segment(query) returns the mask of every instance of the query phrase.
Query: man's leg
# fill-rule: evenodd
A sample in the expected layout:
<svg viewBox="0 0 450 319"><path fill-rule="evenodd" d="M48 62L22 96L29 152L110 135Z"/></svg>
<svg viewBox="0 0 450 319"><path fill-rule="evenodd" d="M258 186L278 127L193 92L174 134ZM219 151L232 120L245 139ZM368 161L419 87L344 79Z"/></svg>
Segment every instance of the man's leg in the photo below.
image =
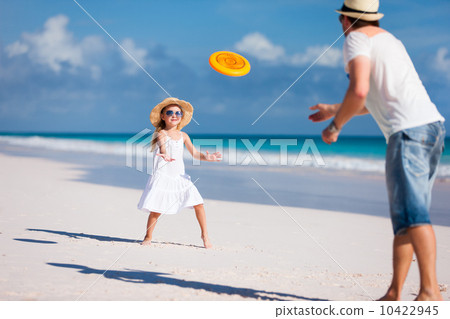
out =
<svg viewBox="0 0 450 319"><path fill-rule="evenodd" d="M396 301L401 299L402 288L406 278L412 261L413 255L413 246L411 242L409 234L399 236L398 235L394 237L393 246L393 275L392 282L387 292L383 297L378 300L382 301Z"/></svg>
<svg viewBox="0 0 450 319"><path fill-rule="evenodd" d="M416 300L424 301L427 300L443 300L437 281L436 268L436 241L434 231L431 225L425 225L423 226L412 227L408 229L408 234L410 238L418 261L420 276L420 290Z"/></svg>

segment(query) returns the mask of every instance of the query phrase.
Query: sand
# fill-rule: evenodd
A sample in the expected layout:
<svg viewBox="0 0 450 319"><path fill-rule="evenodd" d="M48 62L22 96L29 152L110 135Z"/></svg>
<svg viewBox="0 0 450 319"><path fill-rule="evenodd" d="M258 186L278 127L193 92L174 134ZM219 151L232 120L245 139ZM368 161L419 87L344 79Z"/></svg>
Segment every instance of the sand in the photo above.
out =
<svg viewBox="0 0 450 319"><path fill-rule="evenodd" d="M147 215L135 209L143 189L126 186L126 174L122 179L122 187L108 180L114 173L113 165L94 182L86 177L99 162L67 161L67 156L77 158L76 153L52 157L30 150L14 151L2 149L0 153L0 300L300 300L371 300L383 295L391 279L391 242L393 238L390 221L387 217L341 211L314 208L311 201L307 207L284 206L284 201L279 199L280 207L251 180L249 180L265 199L261 203L225 200L204 196L210 237L215 248L209 250L203 249L198 225L193 210L187 209L175 216L164 216L157 224L151 248L138 245L144 234ZM437 225L435 229L438 243L438 276L444 299L450 300L448 285L450 281L450 227ZM414 300L419 285L417 263L413 262L403 293L404 300ZM374 178L369 176L359 176L358 181L370 185ZM448 189L448 183L437 183L437 192ZM262 187L267 186L267 181L254 175ZM125 168L130 176L137 173L131 168ZM446 203L436 202L437 207L444 207ZM239 187L227 186L238 193ZM383 178L376 177L381 186ZM224 180L229 173L223 172ZM140 182L147 178L141 175ZM224 193L224 199L231 197Z"/></svg>

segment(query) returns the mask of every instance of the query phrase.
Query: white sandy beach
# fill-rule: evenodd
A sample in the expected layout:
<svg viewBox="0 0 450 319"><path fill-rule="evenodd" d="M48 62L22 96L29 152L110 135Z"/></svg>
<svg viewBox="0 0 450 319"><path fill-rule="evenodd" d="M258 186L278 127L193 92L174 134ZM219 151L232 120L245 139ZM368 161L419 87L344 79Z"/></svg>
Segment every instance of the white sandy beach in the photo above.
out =
<svg viewBox="0 0 450 319"><path fill-rule="evenodd" d="M192 210L185 210L179 215L162 217L155 230L153 246L145 247L138 244L144 235L147 216L135 208L143 189L107 183L114 169L107 170L93 182L87 176L95 165L89 165L36 156L32 153L0 152L0 300L368 300L379 298L386 290L391 278L391 242L393 237L389 218L351 212L341 212L314 208L314 202L309 202L308 207L291 207L278 197L281 208L260 189L261 203L229 201L230 194L224 194L223 199L204 197L210 235L214 248L210 250L202 249L198 225ZM450 300L450 227L437 225L435 229L438 243L438 277L445 300ZM403 294L404 300L413 300L419 284L417 264L413 263ZM357 176L358 182L369 185L375 179L382 189L382 177ZM436 182L436 194L448 194L449 182ZM437 202L432 204L439 209L447 205L442 196L437 196ZM224 181L204 179L205 187ZM239 194L239 185L227 185ZM343 181L343 185L351 184L352 176ZM324 179L332 173L317 173ZM195 180L196 170L189 172ZM219 174L217 169L210 175ZM127 168L131 175L136 173Z"/></svg>

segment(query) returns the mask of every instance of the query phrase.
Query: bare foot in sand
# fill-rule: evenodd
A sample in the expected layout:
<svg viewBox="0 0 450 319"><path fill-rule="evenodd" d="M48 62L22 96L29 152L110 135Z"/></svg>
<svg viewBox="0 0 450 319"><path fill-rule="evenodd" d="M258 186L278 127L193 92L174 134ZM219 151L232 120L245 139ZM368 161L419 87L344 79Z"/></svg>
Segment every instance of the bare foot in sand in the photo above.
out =
<svg viewBox="0 0 450 319"><path fill-rule="evenodd" d="M378 301L400 301L401 299L401 298L400 294L399 294L394 291L390 289L388 289L387 293L382 297L377 300Z"/></svg>
<svg viewBox="0 0 450 319"><path fill-rule="evenodd" d="M209 240L210 239L206 236L202 236L201 238L202 238L204 245L205 248L208 249L212 248L213 247Z"/></svg>
<svg viewBox="0 0 450 319"><path fill-rule="evenodd" d="M420 291L418 296L415 299L415 301L443 301L443 298L439 290L437 291Z"/></svg>
<svg viewBox="0 0 450 319"><path fill-rule="evenodd" d="M141 245L148 246L152 245L151 244L151 238L149 238L145 237L143 241L142 240Z"/></svg>

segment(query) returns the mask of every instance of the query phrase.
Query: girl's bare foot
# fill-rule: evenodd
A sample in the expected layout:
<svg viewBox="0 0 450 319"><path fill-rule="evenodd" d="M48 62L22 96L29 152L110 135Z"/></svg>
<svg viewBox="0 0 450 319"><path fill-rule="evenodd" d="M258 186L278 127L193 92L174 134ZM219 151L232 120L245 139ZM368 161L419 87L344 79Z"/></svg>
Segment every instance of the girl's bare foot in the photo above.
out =
<svg viewBox="0 0 450 319"><path fill-rule="evenodd" d="M206 236L202 236L201 238L202 238L204 245L205 248L208 249L212 248L213 247L209 240L210 239Z"/></svg>
<svg viewBox="0 0 450 319"><path fill-rule="evenodd" d="M151 244L151 238L149 238L145 237L143 241L142 240L141 245L148 246L152 245Z"/></svg>

